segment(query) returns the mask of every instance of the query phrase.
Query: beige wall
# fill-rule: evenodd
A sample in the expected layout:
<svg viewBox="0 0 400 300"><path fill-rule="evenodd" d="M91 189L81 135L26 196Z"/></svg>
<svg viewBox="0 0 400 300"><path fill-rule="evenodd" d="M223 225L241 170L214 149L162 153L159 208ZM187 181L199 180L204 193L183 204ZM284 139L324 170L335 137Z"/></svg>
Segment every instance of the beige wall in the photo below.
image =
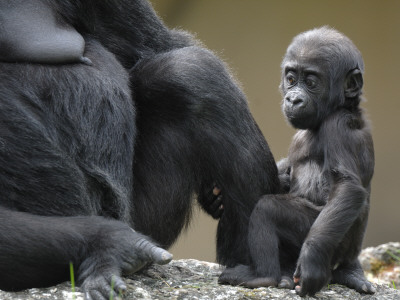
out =
<svg viewBox="0 0 400 300"><path fill-rule="evenodd" d="M372 120L376 155L375 175L373 180L370 219L364 245L369 246L400 239L400 211L399 182L400 158L399 151L400 141L400 1L371 1L363 0L307 1L217 0L151 0L159 14L170 27L179 27L194 33L208 47L220 55L230 66L247 94L251 109L265 136L276 159L284 157L294 131L285 122L280 110L280 95L278 91L281 59L293 36L301 32L315 27L327 24L341 31L351 38L362 52L366 64L365 85L365 95L368 101L363 104ZM195 258L213 261L215 257L215 234L216 222L200 211L195 217L190 229L171 250L177 258Z"/></svg>

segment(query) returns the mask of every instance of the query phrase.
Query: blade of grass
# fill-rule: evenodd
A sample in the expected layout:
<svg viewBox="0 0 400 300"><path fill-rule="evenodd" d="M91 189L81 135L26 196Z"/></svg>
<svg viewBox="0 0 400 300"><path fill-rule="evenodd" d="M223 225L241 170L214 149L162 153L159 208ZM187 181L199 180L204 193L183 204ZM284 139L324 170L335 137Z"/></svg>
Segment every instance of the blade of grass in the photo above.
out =
<svg viewBox="0 0 400 300"><path fill-rule="evenodd" d="M396 255L390 251L387 251L388 254L394 259L400 262L400 256Z"/></svg>
<svg viewBox="0 0 400 300"><path fill-rule="evenodd" d="M74 274L73 263L71 262L69 263L70 269L70 277L72 293L72 299L75 300L75 283Z"/></svg>
<svg viewBox="0 0 400 300"><path fill-rule="evenodd" d="M115 279L114 276L112 276L111 281L111 288L109 300L113 300L114 288L115 283Z"/></svg>

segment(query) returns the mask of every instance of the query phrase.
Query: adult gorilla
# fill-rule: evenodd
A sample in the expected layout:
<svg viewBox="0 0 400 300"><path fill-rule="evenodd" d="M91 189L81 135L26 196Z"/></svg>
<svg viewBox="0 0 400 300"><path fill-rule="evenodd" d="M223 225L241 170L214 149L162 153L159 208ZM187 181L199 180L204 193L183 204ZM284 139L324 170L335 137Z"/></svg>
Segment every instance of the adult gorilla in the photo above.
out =
<svg viewBox="0 0 400 300"><path fill-rule="evenodd" d="M70 0L12 0L0 3L0 19L4 29L0 35L0 154L0 289L11 290L51 285L69 278L69 262L73 263L87 298L103 299L109 297L112 277L116 291L126 288L119 276L139 269L151 261L167 263L172 255L154 245L151 239L162 247L170 247L190 218L193 194L208 213L218 215L219 198L212 193L215 183L224 195L224 210L219 223L217 243L218 261L229 266L249 263L247 244L247 222L253 208L260 195L274 193L279 186L276 167L268 146L250 113L244 96L223 63L209 51L202 48L186 33L166 28L146 1L139 0Z"/></svg>

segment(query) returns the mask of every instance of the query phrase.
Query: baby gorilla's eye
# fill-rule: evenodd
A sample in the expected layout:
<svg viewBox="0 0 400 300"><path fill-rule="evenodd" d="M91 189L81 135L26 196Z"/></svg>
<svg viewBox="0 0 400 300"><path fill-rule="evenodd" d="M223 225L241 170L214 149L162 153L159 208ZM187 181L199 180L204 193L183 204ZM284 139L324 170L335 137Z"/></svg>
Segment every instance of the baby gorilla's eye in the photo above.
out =
<svg viewBox="0 0 400 300"><path fill-rule="evenodd" d="M286 77L287 83L291 86L295 84L296 82L296 80L294 76L290 75Z"/></svg>
<svg viewBox="0 0 400 300"><path fill-rule="evenodd" d="M315 87L316 83L314 80L310 79L306 79L306 80L305 82L308 88L312 88Z"/></svg>

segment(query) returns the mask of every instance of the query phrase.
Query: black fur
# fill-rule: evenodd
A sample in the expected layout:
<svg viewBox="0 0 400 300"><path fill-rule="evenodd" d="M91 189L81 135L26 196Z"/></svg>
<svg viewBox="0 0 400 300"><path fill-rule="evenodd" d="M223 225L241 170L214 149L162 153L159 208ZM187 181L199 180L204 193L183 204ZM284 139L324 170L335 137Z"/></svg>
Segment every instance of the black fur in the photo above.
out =
<svg viewBox="0 0 400 300"><path fill-rule="evenodd" d="M245 97L224 64L211 52L199 46L187 33L166 28L146 1L111 0L37 0L51 10L51 14L75 30L85 39L85 56L92 64L61 64L63 58L55 64L32 64L24 60L0 65L0 289L11 290L51 285L69 278L69 262L73 262L79 281L88 299L103 299L109 297L112 276L115 280L115 291L126 288L119 276L137 270L149 262L167 263L172 256L151 242L164 247L170 247L190 219L192 200L196 196L205 210L211 212L214 199L209 197L209 192L216 184L223 193L223 212L219 221L217 244L218 261L229 266L250 263L247 243L248 219L261 194L275 193L279 187L277 169L266 142L250 113Z"/></svg>
<svg viewBox="0 0 400 300"><path fill-rule="evenodd" d="M367 222L369 208L370 186L374 168L374 150L369 124L359 106L362 91L364 66L360 52L347 37L332 29L325 27L303 33L294 38L283 60L281 89L283 96L283 110L289 122L295 127L300 129L293 138L288 157L278 163L279 172L283 190L287 192L279 195L266 195L261 198L251 215L248 240L252 264L228 269L220 276L220 282L254 287L261 286L278 286L292 288L297 284L296 291L302 296L313 295L329 282L343 284L365 293L373 293L374 289L364 276L358 258Z"/></svg>

